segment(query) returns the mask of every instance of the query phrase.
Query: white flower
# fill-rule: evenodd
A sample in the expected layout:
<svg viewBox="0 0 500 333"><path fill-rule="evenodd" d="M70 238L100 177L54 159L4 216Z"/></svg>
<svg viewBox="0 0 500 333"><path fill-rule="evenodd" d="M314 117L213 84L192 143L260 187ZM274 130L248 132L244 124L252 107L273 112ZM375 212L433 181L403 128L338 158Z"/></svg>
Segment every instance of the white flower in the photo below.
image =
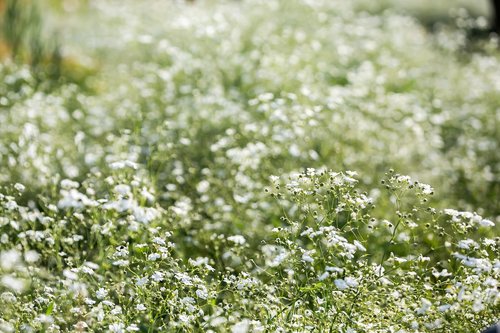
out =
<svg viewBox="0 0 500 333"><path fill-rule="evenodd" d="M187 286L191 286L192 284L192 278L186 274L184 273L176 273L175 276L178 280L180 280L183 284Z"/></svg>
<svg viewBox="0 0 500 333"><path fill-rule="evenodd" d="M13 333L15 332L15 328L14 325L2 319L0 319L0 332L5 333Z"/></svg>
<svg viewBox="0 0 500 333"><path fill-rule="evenodd" d="M25 188L25 186L23 184L17 183L14 186L14 188L19 192L24 192Z"/></svg>
<svg viewBox="0 0 500 333"><path fill-rule="evenodd" d="M361 251L365 252L366 250L366 249L359 241L355 240L354 243L354 244L359 251Z"/></svg>
<svg viewBox="0 0 500 333"><path fill-rule="evenodd" d="M114 323L109 326L109 332L116 333L122 333L126 332L124 330L125 325L122 323Z"/></svg>
<svg viewBox="0 0 500 333"><path fill-rule="evenodd" d="M349 287L345 280L341 279L336 279L334 282L336 287L340 290L344 290L348 288Z"/></svg>
<svg viewBox="0 0 500 333"><path fill-rule="evenodd" d="M160 254L156 253L151 253L153 254L149 254L147 258L148 260L153 261L154 261L160 258L161 256Z"/></svg>
<svg viewBox="0 0 500 333"><path fill-rule="evenodd" d="M243 320L239 322L232 326L231 331L231 333L246 333L249 331L250 325L250 320L246 319L243 319Z"/></svg>
<svg viewBox="0 0 500 333"><path fill-rule="evenodd" d="M478 223L482 226L487 227L491 227L495 226L495 223L490 220L486 219L483 219Z"/></svg>
<svg viewBox="0 0 500 333"><path fill-rule="evenodd" d="M275 175L272 175L269 177L271 182L275 183L279 181L280 177Z"/></svg>
<svg viewBox="0 0 500 333"><path fill-rule="evenodd" d="M432 303L428 300L424 298L422 298L421 301L421 307L418 309L416 311L417 314L423 314L429 310L432 305Z"/></svg>
<svg viewBox="0 0 500 333"><path fill-rule="evenodd" d="M166 245L166 243L162 238L158 237L154 237L153 240L153 242L159 245L164 245L162 246Z"/></svg>
<svg viewBox="0 0 500 333"><path fill-rule="evenodd" d="M21 253L14 249L9 250L0 252L0 267L4 270L9 271L17 267L22 267L21 257Z"/></svg>
<svg viewBox="0 0 500 333"><path fill-rule="evenodd" d="M108 291L106 289L102 288L101 288L96 291L96 297L101 300L105 298L108 294Z"/></svg>
<svg viewBox="0 0 500 333"><path fill-rule="evenodd" d="M131 188L129 185L123 184L119 184L114 187L114 191L120 195L123 196L127 195L131 193Z"/></svg>
<svg viewBox="0 0 500 333"><path fill-rule="evenodd" d="M246 241L244 237L240 235L232 235L234 236L229 236L227 239L232 242L239 245L242 245L246 243Z"/></svg>
<svg viewBox="0 0 500 333"><path fill-rule="evenodd" d="M198 297L202 299L207 299L208 297L208 293L205 287L203 286L199 286L199 290L198 288L196 291L197 298Z"/></svg>
<svg viewBox="0 0 500 333"><path fill-rule="evenodd" d="M439 312L446 312L450 307L451 309L451 305L449 304L445 304L443 305L442 305L437 308Z"/></svg>
<svg viewBox="0 0 500 333"><path fill-rule="evenodd" d="M135 218L137 222L145 223L149 223L150 222L159 216L160 216L160 212L155 208L151 207L141 207L137 206L133 208L133 213Z"/></svg>
<svg viewBox="0 0 500 333"><path fill-rule="evenodd" d="M17 299L13 293L9 292L3 292L0 296L1 301L6 302L13 303L17 301Z"/></svg>
<svg viewBox="0 0 500 333"><path fill-rule="evenodd" d="M448 269L444 269L440 272L437 271L437 270L432 273L435 277L447 277L453 275L446 270Z"/></svg>
<svg viewBox="0 0 500 333"><path fill-rule="evenodd" d="M207 192L210 186L210 183L206 180L201 180L203 181L199 182L196 188L199 193L203 193Z"/></svg>
<svg viewBox="0 0 500 333"><path fill-rule="evenodd" d="M122 314L122 308L119 306L115 306L115 308L110 311L111 314L116 315Z"/></svg>
<svg viewBox="0 0 500 333"><path fill-rule="evenodd" d="M86 327L87 328L88 328L88 324L87 323L83 321L80 321L78 322L74 325L72 326L78 331L84 331Z"/></svg>
<svg viewBox="0 0 500 333"><path fill-rule="evenodd" d="M459 241L458 246L460 248L469 250L472 246L472 248L476 248L479 246L474 240L470 239L467 239Z"/></svg>
<svg viewBox="0 0 500 333"><path fill-rule="evenodd" d="M344 270L342 268L336 267L327 266L325 269L329 272L333 272L342 274Z"/></svg>
<svg viewBox="0 0 500 333"><path fill-rule="evenodd" d="M313 263L314 261L314 260L311 256L311 254L315 253L315 252L314 248L313 250L307 251L302 255L302 261L309 263Z"/></svg>
<svg viewBox="0 0 500 333"><path fill-rule="evenodd" d="M68 190L71 189L75 189L79 187L80 186L78 182L67 179L64 179L60 182L61 188Z"/></svg>
<svg viewBox="0 0 500 333"><path fill-rule="evenodd" d="M110 164L110 168L115 170L118 169L122 169L128 167L133 169L137 169L138 168L138 164L134 162L128 160L125 160L121 161L117 161Z"/></svg>
<svg viewBox="0 0 500 333"><path fill-rule="evenodd" d="M179 320L184 323L189 323L190 319L191 321L191 316L185 315L186 314L183 314L179 315Z"/></svg>
<svg viewBox="0 0 500 333"><path fill-rule="evenodd" d="M433 189L430 185L421 183L420 182L419 186L423 194L429 195L433 194L434 190Z"/></svg>
<svg viewBox="0 0 500 333"><path fill-rule="evenodd" d="M24 291L26 289L27 285L26 281L22 279L15 277L11 275L4 275L1 280L2 285L10 289L15 292L20 293Z"/></svg>
<svg viewBox="0 0 500 333"><path fill-rule="evenodd" d="M330 274L329 272L325 272L317 278L319 279L317 280L322 281L328 278Z"/></svg>
<svg viewBox="0 0 500 333"><path fill-rule="evenodd" d="M227 319L223 317L215 317L210 321L210 325L214 327L216 327L225 323L226 321L227 323Z"/></svg>
<svg viewBox="0 0 500 333"><path fill-rule="evenodd" d="M97 302L89 298L85 298L84 300L85 304L90 305L92 305L96 303Z"/></svg>
<svg viewBox="0 0 500 333"><path fill-rule="evenodd" d="M129 261L127 260L117 260L113 262L113 265L118 266L127 266L129 265Z"/></svg>
<svg viewBox="0 0 500 333"><path fill-rule="evenodd" d="M10 200L5 203L5 207L6 209L11 211L16 209L17 207L18 209L18 206L16 202L11 200Z"/></svg>
<svg viewBox="0 0 500 333"><path fill-rule="evenodd" d="M40 255L37 251L33 250L28 250L24 255L25 261L28 263L33 263L39 260L40 256Z"/></svg>
<svg viewBox="0 0 500 333"><path fill-rule="evenodd" d="M346 284L350 287L354 288L359 286L359 285L358 281L354 278L350 277L346 277L345 280Z"/></svg>
<svg viewBox="0 0 500 333"><path fill-rule="evenodd" d="M78 275L74 272L68 269L67 269L63 271L63 276L67 278L68 279L72 280L76 280L78 279Z"/></svg>
<svg viewBox="0 0 500 333"><path fill-rule="evenodd" d="M141 303L136 305L136 310L141 311L145 311L147 309L145 305Z"/></svg>
<svg viewBox="0 0 500 333"><path fill-rule="evenodd" d="M485 307L480 298L476 298L471 309L475 312L479 312L483 310L484 310Z"/></svg>
<svg viewBox="0 0 500 333"><path fill-rule="evenodd" d="M189 258L188 261L190 265L198 267L199 266L203 265L207 265L209 260L207 257L197 257L196 260Z"/></svg>
<svg viewBox="0 0 500 333"><path fill-rule="evenodd" d="M144 277L140 278L137 278L136 282L136 286L140 287L146 285L148 281L148 277Z"/></svg>
<svg viewBox="0 0 500 333"><path fill-rule="evenodd" d="M156 271L152 274L151 279L157 282L160 282L164 280L164 273L163 273L159 271Z"/></svg>
<svg viewBox="0 0 500 333"><path fill-rule="evenodd" d="M129 325L126 329L126 331L131 332L139 331L140 330L138 326L136 324L133 324Z"/></svg>

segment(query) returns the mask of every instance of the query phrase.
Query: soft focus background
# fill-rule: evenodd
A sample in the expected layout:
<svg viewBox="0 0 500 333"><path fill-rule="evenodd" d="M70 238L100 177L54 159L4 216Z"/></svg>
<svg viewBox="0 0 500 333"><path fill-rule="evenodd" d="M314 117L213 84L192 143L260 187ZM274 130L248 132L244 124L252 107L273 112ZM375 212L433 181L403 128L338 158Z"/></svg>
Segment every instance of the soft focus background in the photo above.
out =
<svg viewBox="0 0 500 333"><path fill-rule="evenodd" d="M133 160L170 165L157 175L158 188L163 188L176 161L167 157L166 138L176 139L168 143L199 172L210 163L217 163L208 147L224 139L226 129L232 128L238 134L229 136L222 153L232 149L241 150L253 144L265 143L264 159L258 173L262 176L277 169L285 171L310 165L364 171L365 184L375 182L380 173L391 167L433 184L441 198L461 208L478 210L493 218L499 214L498 154L499 80L497 36L489 33L491 12L488 1L355 1L348 4L304 2L201 1L197 2L164 1L128 2L67 0L42 2L12 1L15 13L9 17L4 0L4 34L0 50L4 62L3 107L12 111L2 113L2 165L10 165L0 177L2 181L22 180L36 186L45 186L55 174L81 179L91 169L119 154L116 146L108 154L110 134L116 142L131 130L134 144L127 146L123 154L136 154ZM25 152L13 148L27 122L38 128L41 138L29 140L31 156L16 156ZM174 135L163 127L166 120L177 128ZM26 113L25 103L37 103L37 109ZM23 160L25 167L17 168L14 159ZM187 145L178 144L181 137L192 141ZM277 97L288 107L273 105ZM14 68L27 65L31 73ZM80 137L80 150L74 139ZM37 82L24 84L25 79Z"/></svg>

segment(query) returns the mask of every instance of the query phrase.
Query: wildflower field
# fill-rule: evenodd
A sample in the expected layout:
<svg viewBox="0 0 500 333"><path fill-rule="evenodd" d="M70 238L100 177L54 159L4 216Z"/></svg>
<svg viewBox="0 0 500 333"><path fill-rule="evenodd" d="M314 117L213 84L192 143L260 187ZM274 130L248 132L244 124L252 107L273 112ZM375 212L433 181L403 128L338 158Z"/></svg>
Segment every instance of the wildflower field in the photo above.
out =
<svg viewBox="0 0 500 333"><path fill-rule="evenodd" d="M462 1L276 0L206 1L129 0L45 1L0 0L2 35L0 47L0 332L478 332L500 320L500 41L498 35L488 33L487 2Z"/></svg>

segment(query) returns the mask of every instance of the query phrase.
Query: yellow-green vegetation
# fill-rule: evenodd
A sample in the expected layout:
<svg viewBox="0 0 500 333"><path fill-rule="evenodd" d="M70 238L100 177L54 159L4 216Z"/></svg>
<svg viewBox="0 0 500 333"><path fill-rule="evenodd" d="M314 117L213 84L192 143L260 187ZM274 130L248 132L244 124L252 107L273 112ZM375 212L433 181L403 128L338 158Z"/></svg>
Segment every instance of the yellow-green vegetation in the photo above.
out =
<svg viewBox="0 0 500 333"><path fill-rule="evenodd" d="M500 232L500 56L498 36L489 33L485 8L475 3L465 8L452 8L454 1L444 1L436 8L429 0L414 6L407 1L257 0L235 1L158 1L153 0L43 1L36 7L28 1L0 1L3 18L0 78L0 332L477 332L500 319ZM21 20L28 12L34 20Z"/></svg>

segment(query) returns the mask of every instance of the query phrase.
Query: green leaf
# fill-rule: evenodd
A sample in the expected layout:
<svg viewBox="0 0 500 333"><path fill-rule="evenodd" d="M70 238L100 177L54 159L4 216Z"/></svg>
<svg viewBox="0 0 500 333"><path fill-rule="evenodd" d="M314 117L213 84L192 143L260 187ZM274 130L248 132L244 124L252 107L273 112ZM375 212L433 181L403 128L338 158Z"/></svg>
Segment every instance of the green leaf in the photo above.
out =
<svg viewBox="0 0 500 333"><path fill-rule="evenodd" d="M51 315L52 311L53 313L54 306L54 302L51 302L47 308L46 313L46 315Z"/></svg>

